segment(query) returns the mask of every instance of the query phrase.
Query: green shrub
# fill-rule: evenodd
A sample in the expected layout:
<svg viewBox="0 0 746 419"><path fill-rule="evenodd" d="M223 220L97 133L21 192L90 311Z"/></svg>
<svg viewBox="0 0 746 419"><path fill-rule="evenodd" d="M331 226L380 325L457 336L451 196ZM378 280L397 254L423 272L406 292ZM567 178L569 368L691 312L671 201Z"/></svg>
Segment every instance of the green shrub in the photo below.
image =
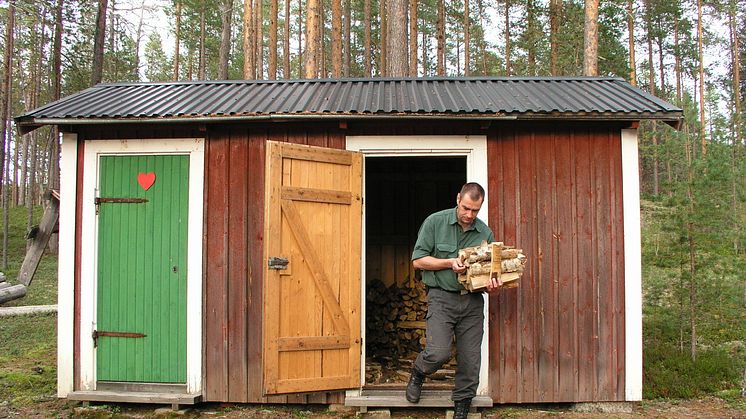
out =
<svg viewBox="0 0 746 419"><path fill-rule="evenodd" d="M644 375L643 394L645 399L664 398L679 398L686 399L715 393L739 386L740 370L735 359L725 351L717 350L701 351L698 355L697 360L693 362L687 350L682 353L676 348L667 345L645 346L644 359Z"/></svg>

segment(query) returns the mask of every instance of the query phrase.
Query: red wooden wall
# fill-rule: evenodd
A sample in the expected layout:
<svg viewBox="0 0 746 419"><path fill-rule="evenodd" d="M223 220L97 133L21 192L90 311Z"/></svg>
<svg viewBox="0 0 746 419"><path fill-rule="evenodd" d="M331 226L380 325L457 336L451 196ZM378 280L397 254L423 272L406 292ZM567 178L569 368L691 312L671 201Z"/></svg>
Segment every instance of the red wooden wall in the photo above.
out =
<svg viewBox="0 0 746 419"><path fill-rule="evenodd" d="M596 125L534 125L530 127L502 127L490 135L488 139L490 224L498 238L523 249L528 258L528 267L517 289L503 291L490 297L490 386L495 403L625 400L624 272L621 152L620 127Z"/></svg>
<svg viewBox="0 0 746 419"><path fill-rule="evenodd" d="M345 148L344 134L332 125L314 123L313 127L298 125L292 127L285 125L261 126L229 125L219 129L210 129L206 149L205 209L204 366L204 399L210 401L295 403L343 403L343 393L316 393L305 395L262 397L262 280L265 141L269 140L336 148Z"/></svg>
<svg viewBox="0 0 746 419"><path fill-rule="evenodd" d="M477 123L435 122L425 124L351 122L348 130L335 123L301 123L194 125L108 126L104 128L75 127L80 140L103 138L163 138L206 137L204 249L204 401L303 403L343 403L344 393L320 393L262 398L262 259L264 190L264 141L271 140L344 149L346 135L471 134L488 136L490 224L499 240L522 247L530 262L519 288L490 296L490 386L495 403L624 400L624 272L620 124L542 124L500 123L486 129Z"/></svg>

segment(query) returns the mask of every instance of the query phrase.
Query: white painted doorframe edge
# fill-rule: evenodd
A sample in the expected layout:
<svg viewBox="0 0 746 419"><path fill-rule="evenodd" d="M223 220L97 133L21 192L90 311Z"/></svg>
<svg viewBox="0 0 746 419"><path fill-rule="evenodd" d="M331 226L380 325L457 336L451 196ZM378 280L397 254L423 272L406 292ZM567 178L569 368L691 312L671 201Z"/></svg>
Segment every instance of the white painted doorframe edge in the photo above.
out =
<svg viewBox="0 0 746 419"><path fill-rule="evenodd" d="M75 239L77 168L77 157L78 145L77 134L71 133L62 134L60 168L60 213L59 217L58 276L57 351L57 397L66 398L74 389L74 277L75 268L74 264L75 246L70 244L75 243Z"/></svg>
<svg viewBox="0 0 746 419"><path fill-rule="evenodd" d="M467 182L476 182L488 189L487 140L485 135L472 136L466 135L415 135L411 136L346 136L346 150L360 152L366 157L412 157L459 156L466 157L466 174ZM488 379L488 324L489 314L488 299L485 294L485 309L484 332L481 349L482 359L480 370L480 382L476 394L489 396ZM361 247L363 251L361 257L361 295L365 296L365 199L363 209L363 222L361 238ZM486 196L478 217L488 223L489 196ZM366 307L362 298L361 303L361 332L365 334ZM361 383L365 383L365 348L363 345L361 363ZM360 388L346 392L350 396L356 396L360 394ZM363 167L363 194L365 194L365 171ZM454 206L456 197L454 193Z"/></svg>
<svg viewBox="0 0 746 419"><path fill-rule="evenodd" d="M625 303L625 397L627 401L642 401L643 369L642 312L641 230L638 143L638 134L636 129L623 129L621 133L623 203L624 231Z"/></svg>
<svg viewBox="0 0 746 419"><path fill-rule="evenodd" d="M203 223L204 138L184 138L179 139L92 140L85 143L84 154L84 174L82 196L82 216L81 249L87 249L90 257L81 257L80 358L80 368L81 390L96 390L96 356L93 340L89 338L96 326L96 257L91 257L97 248L97 223L94 200L97 194L99 156L106 155L168 154L189 155L189 197L187 265L187 345L186 349L187 365L187 393L200 393L202 389L202 238ZM75 174L67 173L67 177Z"/></svg>

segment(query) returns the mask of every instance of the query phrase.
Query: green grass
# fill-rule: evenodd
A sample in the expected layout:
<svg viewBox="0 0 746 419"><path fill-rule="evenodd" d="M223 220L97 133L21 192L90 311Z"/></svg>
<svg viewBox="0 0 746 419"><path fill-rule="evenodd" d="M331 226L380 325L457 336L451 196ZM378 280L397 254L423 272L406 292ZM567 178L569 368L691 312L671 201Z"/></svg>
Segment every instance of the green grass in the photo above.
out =
<svg viewBox="0 0 746 419"><path fill-rule="evenodd" d="M0 402L8 402L16 406L23 406L34 402L53 398L56 393L56 315L34 315L32 316L17 316L0 318Z"/></svg>
<svg viewBox="0 0 746 419"><path fill-rule="evenodd" d="M56 395L56 314L24 316L0 317L0 403L7 403L13 406L27 406L41 401L53 399ZM56 304L57 294L57 255L47 252L43 257L25 297L5 303L3 307L49 304ZM17 283L16 279L26 253L26 242L25 238L28 213L26 208L18 207L9 211L8 267L3 270L9 283ZM34 210L34 224L38 223L42 214L42 208L37 206ZM0 219L0 227L4 220Z"/></svg>

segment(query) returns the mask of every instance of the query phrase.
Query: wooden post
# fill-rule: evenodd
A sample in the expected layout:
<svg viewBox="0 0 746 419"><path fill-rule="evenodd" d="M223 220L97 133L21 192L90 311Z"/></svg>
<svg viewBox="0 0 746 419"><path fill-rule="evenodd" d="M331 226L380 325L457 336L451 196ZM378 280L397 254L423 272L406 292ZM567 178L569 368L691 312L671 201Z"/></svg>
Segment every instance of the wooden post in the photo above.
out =
<svg viewBox="0 0 746 419"><path fill-rule="evenodd" d="M45 249L53 232L55 232L59 216L59 200L52 194L50 194L49 205L44 213L37 232L25 257L19 273L18 282L25 286L29 286Z"/></svg>

